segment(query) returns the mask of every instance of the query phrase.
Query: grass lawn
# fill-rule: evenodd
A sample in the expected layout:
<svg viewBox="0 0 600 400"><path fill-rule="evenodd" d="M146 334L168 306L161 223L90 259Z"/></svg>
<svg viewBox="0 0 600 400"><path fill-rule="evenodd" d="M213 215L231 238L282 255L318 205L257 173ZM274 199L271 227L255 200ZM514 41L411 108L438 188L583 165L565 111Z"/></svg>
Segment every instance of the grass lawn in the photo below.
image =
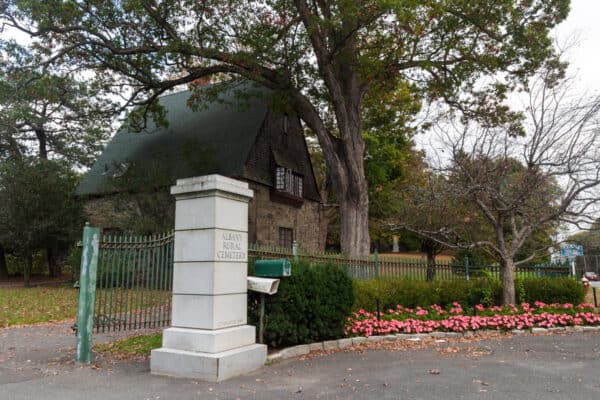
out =
<svg viewBox="0 0 600 400"><path fill-rule="evenodd" d="M23 324L31 324L45 322L64 320L76 317L78 297L78 290L71 287L36 287L32 288L0 288L0 327L5 327Z"/></svg>
<svg viewBox="0 0 600 400"><path fill-rule="evenodd" d="M129 358L141 356L149 356L151 349L160 348L162 343L162 333L153 333L155 334L142 335L128 338L109 343L98 344L94 345L94 351L101 352L108 352L122 358Z"/></svg>

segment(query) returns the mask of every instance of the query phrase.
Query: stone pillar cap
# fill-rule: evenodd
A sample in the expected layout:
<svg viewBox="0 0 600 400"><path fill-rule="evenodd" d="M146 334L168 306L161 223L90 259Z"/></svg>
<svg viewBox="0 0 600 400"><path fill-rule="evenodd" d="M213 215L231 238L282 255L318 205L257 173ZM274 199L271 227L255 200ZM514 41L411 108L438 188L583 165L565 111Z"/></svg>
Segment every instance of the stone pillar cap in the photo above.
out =
<svg viewBox="0 0 600 400"><path fill-rule="evenodd" d="M171 187L171 195L178 195L207 192L219 191L249 198L253 198L253 191L248 187L248 183L216 174L180 179L177 180L176 185Z"/></svg>

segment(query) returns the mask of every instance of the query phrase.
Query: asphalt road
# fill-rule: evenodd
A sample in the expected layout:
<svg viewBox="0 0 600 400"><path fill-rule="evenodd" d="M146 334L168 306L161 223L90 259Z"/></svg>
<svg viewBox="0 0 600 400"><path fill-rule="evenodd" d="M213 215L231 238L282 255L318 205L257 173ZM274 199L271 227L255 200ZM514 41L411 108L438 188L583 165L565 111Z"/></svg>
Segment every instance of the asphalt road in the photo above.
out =
<svg viewBox="0 0 600 400"><path fill-rule="evenodd" d="M123 362L101 357L94 366L81 367L72 362L74 339L63 327L0 329L0 400L37 399L103 399L382 399L600 399L600 332L590 332L513 336L472 340L413 343L408 348L395 342L371 344L339 352L286 361L264 367L259 371L218 384L149 375L148 360Z"/></svg>

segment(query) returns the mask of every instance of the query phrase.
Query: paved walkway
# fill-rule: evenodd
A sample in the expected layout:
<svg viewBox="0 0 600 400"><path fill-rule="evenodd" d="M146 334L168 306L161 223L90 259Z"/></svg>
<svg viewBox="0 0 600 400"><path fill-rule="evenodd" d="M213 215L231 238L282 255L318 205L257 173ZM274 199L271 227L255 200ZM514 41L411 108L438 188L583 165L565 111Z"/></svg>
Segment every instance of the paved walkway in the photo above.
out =
<svg viewBox="0 0 600 400"><path fill-rule="evenodd" d="M42 398L50 400L79 399L91 400L128 399L418 399L600 399L600 332L541 335L529 335L469 341L430 342L427 346L412 344L415 348L399 350L397 343L370 344L371 348L359 347L351 350L302 359L290 360L267 366L256 372L218 384L214 384L149 375L148 360L124 362L100 358L94 367L82 367L72 363L74 339L68 324L17 328L0 330L0 398L11 400ZM97 340L107 340L112 338L103 336Z"/></svg>

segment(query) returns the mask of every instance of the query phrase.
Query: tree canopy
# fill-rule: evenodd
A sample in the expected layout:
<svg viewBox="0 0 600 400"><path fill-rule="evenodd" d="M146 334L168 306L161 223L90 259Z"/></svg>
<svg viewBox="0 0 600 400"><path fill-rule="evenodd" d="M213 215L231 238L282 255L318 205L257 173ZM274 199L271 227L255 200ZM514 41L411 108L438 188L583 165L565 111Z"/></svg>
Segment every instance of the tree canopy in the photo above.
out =
<svg viewBox="0 0 600 400"><path fill-rule="evenodd" d="M549 236L561 223L587 227L596 220L600 196L600 126L597 118L600 112L600 98L575 96L570 93L568 79L557 80L551 71L544 71L530 88L530 98L525 137L514 136L509 129L487 128L471 124L454 130L447 125L440 138L448 153L448 159L435 167L439 184L438 188L412 200L426 211L432 208L444 208L451 204L460 204L465 212L464 223L460 224L451 218L432 229L426 226L413 225L409 228L416 232L451 246L461 248L479 247L499 261L503 286L503 302L507 304L515 302L514 283L514 267L548 254Z"/></svg>
<svg viewBox="0 0 600 400"><path fill-rule="evenodd" d="M600 219L598 219L590 225L588 229L580 231L570 236L568 239L569 242L583 246L584 254L587 255L600 255Z"/></svg>
<svg viewBox="0 0 600 400"><path fill-rule="evenodd" d="M0 232L0 244L26 260L26 267L24 277L27 286L31 267L33 252L44 248L54 241L70 242L79 236L83 221L80 206L72 194L77 182L77 177L66 164L57 161L40 159L36 157L25 157L18 160L14 159L3 161L0 165Z"/></svg>
<svg viewBox="0 0 600 400"><path fill-rule="evenodd" d="M569 0L491 0L483 1L455 0L442 2L435 0L228 0L95 0L63 1L1 0L2 19L9 25L31 35L48 61L55 61L95 70L106 80L113 80L120 93L124 83L132 89L128 104L145 104L161 119L155 97L174 87L213 75L240 76L273 89L281 103L299 116L318 138L340 208L342 250L356 255L369 252L368 217L369 198L364 166L365 147L361 114L365 98L392 91L405 84L427 101L443 101L486 126L504 123L519 131L518 116L500 104L508 91L523 84L532 73L545 63L554 63L554 53L548 32L565 18L569 9Z"/></svg>
<svg viewBox="0 0 600 400"><path fill-rule="evenodd" d="M90 166L100 151L109 134L115 105L101 95L100 90L93 83L77 77L77 73L59 67L39 65L40 57L29 49L12 41L0 41L0 52L2 59L0 66L0 155L16 157L35 155L41 158L59 158L65 160L74 166Z"/></svg>

